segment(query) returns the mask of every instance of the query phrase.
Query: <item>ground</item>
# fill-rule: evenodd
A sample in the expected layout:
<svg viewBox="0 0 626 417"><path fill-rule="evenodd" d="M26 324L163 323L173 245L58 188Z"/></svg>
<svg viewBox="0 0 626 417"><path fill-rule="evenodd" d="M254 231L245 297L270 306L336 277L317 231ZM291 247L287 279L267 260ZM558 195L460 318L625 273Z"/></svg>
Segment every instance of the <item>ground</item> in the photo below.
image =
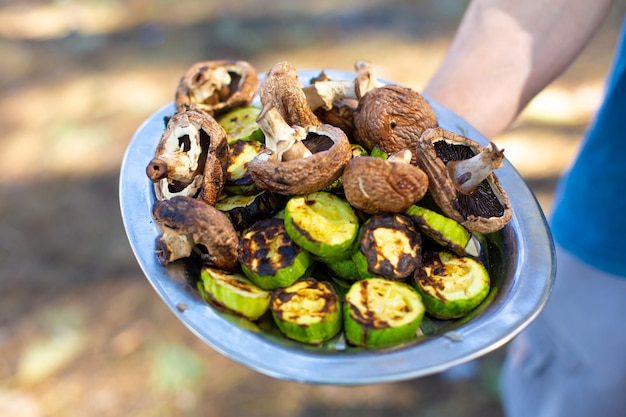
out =
<svg viewBox="0 0 626 417"><path fill-rule="evenodd" d="M474 362L475 370L464 377L457 372L394 383L354 387L320 386L282 381L256 373L221 356L189 332L166 307L144 277L133 256L122 225L118 197L118 174L124 151L135 129L155 110L171 100L180 75L193 61L223 58L246 59L261 71L280 60L291 60L297 68L331 68L350 70L356 60L365 59L379 66L381 76L420 90L442 59L466 2L451 1L423 2L370 0L337 2L321 0L311 6L289 1L195 2L188 0L0 1L0 166L4 167L0 182L0 415L21 417L58 416L301 416L501 416L496 381L504 352L502 348ZM513 128L495 140L535 192L543 208L549 212L555 181L575 154L581 135L599 100L624 6L618 6L578 61L533 102Z"/></svg>

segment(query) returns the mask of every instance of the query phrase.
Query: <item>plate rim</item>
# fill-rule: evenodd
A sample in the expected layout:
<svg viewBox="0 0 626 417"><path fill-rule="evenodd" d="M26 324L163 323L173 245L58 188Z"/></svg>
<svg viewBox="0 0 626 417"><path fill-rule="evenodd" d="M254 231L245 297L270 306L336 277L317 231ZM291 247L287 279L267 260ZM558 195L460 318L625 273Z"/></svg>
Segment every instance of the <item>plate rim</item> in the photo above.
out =
<svg viewBox="0 0 626 417"><path fill-rule="evenodd" d="M276 344L268 337L236 326L208 305L188 288L184 280L172 277L172 268L160 266L153 251L153 245L145 246L146 241L153 242L159 231L150 214L154 197L151 184L145 173L145 167L153 156L155 147L165 127L163 120L174 112L174 104L170 102L155 111L138 127L126 149L120 169L119 198L122 221L133 253L142 271L156 292L180 321L200 339L222 355L257 372L280 379L313 384L358 385L405 380L438 373L457 365L476 359L505 345L531 323L545 306L554 283L555 271L555 249L545 216L536 198L515 168L505 159L503 167L496 172L500 182L508 194L513 211L513 217L508 227L512 228L518 253L510 287L511 302L488 309L477 319L450 331L405 347L380 351L346 351L328 352L293 343ZM489 142L476 129L444 106L425 96L435 111L443 127L472 139L484 145ZM332 78L338 79L355 76L351 71L323 70ZM311 78L319 74L320 70L298 70L300 80Z"/></svg>

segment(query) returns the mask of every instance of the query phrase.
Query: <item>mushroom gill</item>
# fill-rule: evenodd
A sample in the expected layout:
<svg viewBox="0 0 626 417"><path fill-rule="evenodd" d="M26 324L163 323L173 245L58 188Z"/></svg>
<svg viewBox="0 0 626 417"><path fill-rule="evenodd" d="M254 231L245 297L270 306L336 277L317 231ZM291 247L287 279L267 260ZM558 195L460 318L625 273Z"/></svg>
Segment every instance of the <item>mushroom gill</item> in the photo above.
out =
<svg viewBox="0 0 626 417"><path fill-rule="evenodd" d="M416 151L417 164L425 171L429 178L429 192L444 214L462 224L473 232L488 233L499 230L511 220L512 212L508 198L493 170L502 165L503 153L492 144L482 147L474 141L442 128L426 129L419 139Z"/></svg>

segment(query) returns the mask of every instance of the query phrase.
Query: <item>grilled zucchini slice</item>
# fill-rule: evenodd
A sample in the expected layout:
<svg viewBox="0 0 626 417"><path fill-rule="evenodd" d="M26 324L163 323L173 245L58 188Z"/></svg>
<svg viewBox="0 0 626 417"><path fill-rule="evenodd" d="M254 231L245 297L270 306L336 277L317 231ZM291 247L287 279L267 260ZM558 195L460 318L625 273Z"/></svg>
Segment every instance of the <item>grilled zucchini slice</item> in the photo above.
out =
<svg viewBox="0 0 626 417"><path fill-rule="evenodd" d="M295 243L286 232L283 220L275 218L259 220L244 232L240 240L238 258L243 272L254 284L265 290L272 290L290 285L305 275L313 264L313 260L310 254Z"/></svg>
<svg viewBox="0 0 626 417"><path fill-rule="evenodd" d="M284 200L282 196L263 190L257 194L251 195L221 195L214 207L225 213L232 223L236 230L240 231L250 226L257 221L270 217L277 213L282 208Z"/></svg>
<svg viewBox="0 0 626 417"><path fill-rule="evenodd" d="M224 187L229 192L235 194L248 194L258 192L259 188L253 180L247 169L249 161L256 157L263 148L263 144L257 141L245 140L237 140L229 144L228 149L228 162Z"/></svg>
<svg viewBox="0 0 626 417"><path fill-rule="evenodd" d="M215 303L252 321L256 320L268 311L271 297L271 292L263 290L256 286L241 274L225 271L215 268L206 266L201 269L201 279L198 283L200 291L204 298Z"/></svg>
<svg viewBox="0 0 626 417"><path fill-rule="evenodd" d="M394 346L409 341L415 337L424 316L425 308L417 291L406 283L377 278L370 278L355 282L345 296L344 305L344 330L346 339L350 344L367 348L378 348Z"/></svg>
<svg viewBox="0 0 626 417"><path fill-rule="evenodd" d="M462 225L456 221L443 215L429 209L415 205L413 205L407 210L406 214L415 224L419 231L432 240L442 246L461 256L466 254L466 249L472 237L471 233Z"/></svg>
<svg viewBox="0 0 626 417"><path fill-rule="evenodd" d="M470 256L458 256L448 251L425 252L423 265L416 271L414 277L416 287L422 296L424 304L429 315L442 319L454 319L463 317L476 308L487 296L490 290L490 280L488 272L482 263Z"/></svg>
<svg viewBox="0 0 626 417"><path fill-rule="evenodd" d="M286 337L307 344L319 344L329 340L336 336L342 330L342 312L339 300L331 284L308 277L297 281L289 287L277 289L272 293L270 308L277 326Z"/></svg>
<svg viewBox="0 0 626 417"><path fill-rule="evenodd" d="M297 244L314 255L327 258L340 256L349 250L357 236L359 228L358 218L349 203L336 195L324 191L320 191L304 195L292 197L287 202L285 209L285 226L288 234Z"/></svg>
<svg viewBox="0 0 626 417"><path fill-rule="evenodd" d="M393 280L403 280L410 276L421 263L421 236L416 230L411 220L404 215L398 214L385 213L375 215L365 222L361 228L358 239L358 244L352 254L352 259L356 265L361 278L380 277Z"/></svg>
<svg viewBox="0 0 626 417"><path fill-rule="evenodd" d="M238 140L248 140L264 142L264 134L257 124L256 120L261 110L259 107L251 106L246 106L231 110L218 118L218 122L226 132L228 144L230 144Z"/></svg>

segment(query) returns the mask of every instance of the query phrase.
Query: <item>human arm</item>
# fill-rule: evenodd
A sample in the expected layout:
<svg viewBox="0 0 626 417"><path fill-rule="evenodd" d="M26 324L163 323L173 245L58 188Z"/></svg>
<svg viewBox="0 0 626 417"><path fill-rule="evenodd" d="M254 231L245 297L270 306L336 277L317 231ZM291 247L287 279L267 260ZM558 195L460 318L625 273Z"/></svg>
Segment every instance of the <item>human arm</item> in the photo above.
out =
<svg viewBox="0 0 626 417"><path fill-rule="evenodd" d="M531 99L567 68L581 51L602 23L613 4L613 0L473 0L469 5L451 45L442 64L424 90L425 94L451 109L488 137L493 137L509 126Z"/></svg>

